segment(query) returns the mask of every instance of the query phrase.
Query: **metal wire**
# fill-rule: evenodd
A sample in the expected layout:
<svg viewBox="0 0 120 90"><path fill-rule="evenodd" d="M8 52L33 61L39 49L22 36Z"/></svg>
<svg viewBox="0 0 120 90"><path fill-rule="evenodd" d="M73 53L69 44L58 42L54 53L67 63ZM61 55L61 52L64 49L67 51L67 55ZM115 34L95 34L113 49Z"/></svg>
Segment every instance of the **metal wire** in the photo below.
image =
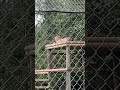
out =
<svg viewBox="0 0 120 90"><path fill-rule="evenodd" d="M36 66L36 70L38 70L36 75L36 79L42 80L47 79L46 84L44 84L44 81L36 81L37 88L41 88L41 87L46 85L47 86L46 90L48 89L53 90L118 90L120 89L120 85L119 83L120 79L119 74L120 60L119 53L120 55L119 48L120 35L119 30L119 14L117 13L119 10L119 1L116 0L112 1L99 1L101 0L86 1L86 11L88 12L85 12L85 1L83 0L59 0L61 1L53 0L46 0L48 1L42 0L43 1L36 0L36 63L35 61ZM74 42L62 44L64 43L59 44L61 45L55 43L54 37L57 35L62 35L60 36L64 39L66 37L70 37L78 44L72 43ZM41 72L45 74L40 75ZM84 44L85 46L87 48L84 48ZM82 47L79 45L83 45ZM75 44L76 46L73 45Z"/></svg>
<svg viewBox="0 0 120 90"><path fill-rule="evenodd" d="M36 0L36 46L36 60L35 64L36 66L36 70L40 70L41 71L40 73L36 75L36 80L44 80L42 81L36 81L36 89L43 90L43 89L46 90L48 89L53 90L72 90L76 89L83 90L85 82L84 77L84 70L82 73L81 70L82 70L84 66L84 62L82 61L84 53L83 54L84 50L81 47L77 46L80 49L76 50L76 45L72 50L68 51L65 51L68 49L64 49L61 47L59 47L59 50L52 48L54 49L45 49L45 46L50 44L55 43L54 38L56 35L60 35L63 37L69 37L73 38L73 40L77 42L83 40L85 34L84 31L84 27L85 23L84 16L85 16L83 12L84 12L84 1L73 0L71 1L65 0L61 1L53 0ZM46 69L48 73L46 74L39 74L43 71L45 73ZM66 69L71 68L70 72ZM46 83L46 86L43 84ZM82 57L82 58L80 57L81 55ZM48 70L51 69L50 71ZM43 81L46 80L48 81ZM70 62L69 60L70 58ZM52 73L51 71L52 69Z"/></svg>
<svg viewBox="0 0 120 90"><path fill-rule="evenodd" d="M66 57L65 50L60 47L60 49L58 50L54 49L50 51L50 54L54 53L56 55L51 56L51 62L49 64L47 63L48 59L45 57L47 57L46 52L47 54L47 50L45 49L45 45L50 44L51 44L55 41L54 40L55 35L62 35L62 37L69 36L73 38L74 40L78 40L81 41L83 39L84 35L84 14L74 14L66 13L51 12L47 12L40 14L43 15L43 20L39 19L42 21L39 21L44 23L36 24L36 58L36 69L42 70L47 69L49 69L49 65L52 65L52 69L57 69L66 68ZM66 84L66 71L61 72L61 74L59 71L55 73L51 72L47 76L52 75L52 78L45 77L46 78L51 80L48 82L53 84L48 87L51 88L53 90L60 90L62 89L59 89L64 87L65 90ZM76 50L76 55L72 54L71 53L70 58L73 58L71 62L70 60L70 64L74 66L72 66L73 70L76 68L81 68L82 66L80 61L79 63L79 59L78 57L80 52L82 48L80 48L77 52ZM75 88L75 85L77 85L77 81L74 81L74 77L76 76L76 77L80 76L81 78L78 79L80 79L82 78L81 75L79 70L78 70L75 75L71 76L73 77L69 76L73 79L70 81L75 83L71 86L69 87L74 88ZM76 49L76 47L75 47L69 52L73 53ZM37 77L41 79L46 75L45 75L44 74L42 78L42 76ZM48 24L49 20L49 19L53 20ZM79 86L78 88L83 88L83 86ZM69 72L73 74L74 74L74 71ZM48 26L45 30L46 24ZM78 24L83 24L83 26L82 26ZM47 15L47 16L45 19L45 15ZM42 36L39 35L43 34L42 35ZM80 23L75 23L78 22ZM64 27L67 26L66 28ZM62 55L59 54L61 53ZM80 56L82 55L81 53ZM75 62L73 61L76 60ZM38 20L37 22L39 22ZM78 60L76 59L78 58ZM80 60L82 60L81 58ZM37 81L36 83L38 83ZM60 83L61 81L61 85ZM54 84L55 82L55 86ZM41 37L38 37L39 36ZM63 82L65 83L62 83Z"/></svg>
<svg viewBox="0 0 120 90"><path fill-rule="evenodd" d="M36 0L36 11L44 12L47 11L55 11L70 12L85 12L85 1L83 0L58 0L60 1L56 0Z"/></svg>

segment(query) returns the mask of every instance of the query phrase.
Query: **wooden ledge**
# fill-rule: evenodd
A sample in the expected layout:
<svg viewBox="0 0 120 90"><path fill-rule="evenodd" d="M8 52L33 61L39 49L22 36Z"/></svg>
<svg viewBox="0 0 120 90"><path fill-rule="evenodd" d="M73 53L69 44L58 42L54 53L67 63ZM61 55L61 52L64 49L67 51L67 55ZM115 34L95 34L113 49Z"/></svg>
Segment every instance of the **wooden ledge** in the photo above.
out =
<svg viewBox="0 0 120 90"><path fill-rule="evenodd" d="M63 72L67 70L66 68L62 68L58 69L51 69L39 70L35 70L35 74L40 74L44 72L44 73L47 72L45 73L54 72Z"/></svg>
<svg viewBox="0 0 120 90"><path fill-rule="evenodd" d="M77 47L81 48L85 46L85 42L81 41L80 42L76 41L69 41L69 42L55 43L46 45L45 48L48 49L57 49L55 48L61 49L61 48L65 49L66 46L69 46L71 48L76 47L77 49Z"/></svg>
<svg viewBox="0 0 120 90"><path fill-rule="evenodd" d="M61 68L57 69L51 69L39 70L35 70L35 74L47 74L51 72L60 72L73 71L71 70L76 71L80 70L81 72L84 71L82 68Z"/></svg>
<svg viewBox="0 0 120 90"><path fill-rule="evenodd" d="M49 74L49 72L44 71L46 72L40 72L39 70L35 70L35 74L38 75L42 75Z"/></svg>
<svg viewBox="0 0 120 90"><path fill-rule="evenodd" d="M51 80L48 79L35 79L36 82L47 82Z"/></svg>
<svg viewBox="0 0 120 90"><path fill-rule="evenodd" d="M40 90L44 90L45 89L46 90L50 88L49 86L35 86L35 89Z"/></svg>

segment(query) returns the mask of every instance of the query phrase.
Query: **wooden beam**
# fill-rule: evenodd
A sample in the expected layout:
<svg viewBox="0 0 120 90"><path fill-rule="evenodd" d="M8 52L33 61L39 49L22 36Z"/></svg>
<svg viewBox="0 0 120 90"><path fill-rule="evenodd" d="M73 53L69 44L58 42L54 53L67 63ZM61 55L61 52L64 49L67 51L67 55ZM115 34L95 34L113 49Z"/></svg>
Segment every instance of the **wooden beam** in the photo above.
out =
<svg viewBox="0 0 120 90"><path fill-rule="evenodd" d="M49 74L49 72L59 72L72 71L78 71L79 70L81 72L85 70L82 68L67 68L69 69L65 68L60 68L58 69L49 69L39 70L35 70L35 74Z"/></svg>
<svg viewBox="0 0 120 90"><path fill-rule="evenodd" d="M35 70L35 74L38 75L50 74L48 73L50 72L41 72L37 70Z"/></svg>
<svg viewBox="0 0 120 90"><path fill-rule="evenodd" d="M71 73L70 75L71 72L70 71L66 71L66 90L71 90ZM69 69L70 67L70 47L68 45L66 48L66 69Z"/></svg>
<svg viewBox="0 0 120 90"><path fill-rule="evenodd" d="M78 47L81 48L85 46L85 42L79 41L81 42L75 41L68 41L70 42L63 43L59 43L49 44L45 46L47 50L48 49L66 49L66 46L74 47Z"/></svg>
<svg viewBox="0 0 120 90"><path fill-rule="evenodd" d="M52 54L50 49L48 50L47 51L47 58L48 68L51 69L52 69L52 63L50 61L52 58ZM48 73L48 79L51 80L51 78L52 78L50 73ZM48 84L50 87L50 89L48 90L51 90L52 84L50 81Z"/></svg>
<svg viewBox="0 0 120 90"><path fill-rule="evenodd" d="M59 69L51 69L39 70L35 70L36 73L47 72L47 73L50 72L63 72L67 70L66 68L61 68Z"/></svg>
<svg viewBox="0 0 120 90"><path fill-rule="evenodd" d="M44 90L45 89L46 90L50 88L49 86L35 86L35 89L40 90L40 89Z"/></svg>
<svg viewBox="0 0 120 90"><path fill-rule="evenodd" d="M48 79L35 79L36 82L47 82L51 80Z"/></svg>

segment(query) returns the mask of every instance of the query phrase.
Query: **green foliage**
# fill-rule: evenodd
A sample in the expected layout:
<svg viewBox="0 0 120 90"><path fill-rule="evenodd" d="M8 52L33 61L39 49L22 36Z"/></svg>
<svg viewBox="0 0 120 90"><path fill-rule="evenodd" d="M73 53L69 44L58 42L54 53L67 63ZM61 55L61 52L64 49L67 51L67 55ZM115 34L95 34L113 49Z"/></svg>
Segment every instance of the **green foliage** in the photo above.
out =
<svg viewBox="0 0 120 90"><path fill-rule="evenodd" d="M43 13L39 14L42 18L39 25L36 25L36 35L35 39L36 51L36 61L35 65L36 69L44 69L48 68L47 61L47 56L46 54L47 52L45 48L45 45L50 44L54 42L53 37L54 39L55 35L61 35L63 37L72 37L75 41L79 41L84 40L85 32L84 28L85 26L85 19L84 21L85 16L84 14L78 13L68 13L50 12L46 12L48 13ZM77 9L82 11L79 5L76 4L80 4L75 0L67 0L67 2L64 2L64 0L43 0L41 1L46 1L45 4L47 6L42 6L48 9L52 9L54 10L61 11L65 9L68 11L72 11ZM63 84L65 78L61 74L59 75L55 73L54 75L53 73L52 83L54 87L55 90L58 90L59 86ZM53 67L63 68L61 67L65 66L65 63L59 63L60 58L61 59L65 59L65 57L62 57L58 55L56 55L55 57L54 55L54 60L58 60L58 62L56 63L52 63ZM44 76L36 76L36 78L47 78ZM39 7L39 4L37 4L35 5ZM84 3L79 3L82 4ZM84 5L83 6L84 8Z"/></svg>
<svg viewBox="0 0 120 90"><path fill-rule="evenodd" d="M54 41L53 39L55 35L60 35L64 37L69 37L69 36L73 38L74 40L79 41L84 40L85 32L84 28L85 26L84 14L76 13L69 13L47 12L48 13L43 13L40 15L44 16L42 24L40 26L36 27L36 35L35 39L36 49L36 66L35 64L36 69L44 69L48 68L47 61L47 56L46 54L47 52L45 48L45 45L55 42ZM58 90L59 86L63 85L63 82L65 82L65 79L63 74L59 74L61 75L54 73L56 74L52 74L52 84L55 90ZM55 55L54 58L54 60L58 60L56 63L52 63L53 68L54 67L61 68L65 67L65 63L60 63L59 60L64 60L65 60L65 55L64 57L59 55ZM36 78L46 78L46 76L36 76ZM60 50L59 50L60 53L62 51ZM58 54L58 50L57 52ZM73 83L75 83L74 81ZM55 53L55 50L54 51Z"/></svg>
<svg viewBox="0 0 120 90"><path fill-rule="evenodd" d="M53 43L54 39L53 41L54 36L58 34L59 35L64 36L62 37L67 37L69 36L73 38L74 40L81 41L83 38L85 34L83 33L85 33L84 28L84 22L85 24L84 18L84 14L76 13L53 13L49 12L51 13L45 13L41 15L44 15L44 20L41 26L35 28L37 29L35 43L36 41L36 59L37 63L36 64L36 68L39 68L41 64L41 68L45 68L46 66L45 62L46 60L47 55L46 57L45 45L48 44ZM40 29L38 28L41 27Z"/></svg>

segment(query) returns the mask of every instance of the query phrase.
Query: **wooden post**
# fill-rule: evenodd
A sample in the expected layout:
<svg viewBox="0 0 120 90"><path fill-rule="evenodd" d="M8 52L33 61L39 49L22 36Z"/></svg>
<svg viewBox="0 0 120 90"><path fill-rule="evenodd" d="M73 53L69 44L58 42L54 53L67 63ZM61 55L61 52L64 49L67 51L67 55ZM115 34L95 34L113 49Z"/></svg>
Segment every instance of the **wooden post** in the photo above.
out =
<svg viewBox="0 0 120 90"><path fill-rule="evenodd" d="M47 57L48 65L48 69L52 69L52 66L50 60L52 60L51 57L51 50L49 48L47 51ZM50 87L49 90L53 90L50 88L52 87L51 82L51 76L49 71L48 76L49 81L50 79L48 86Z"/></svg>
<svg viewBox="0 0 120 90"><path fill-rule="evenodd" d="M71 82L70 75L71 77L70 72L71 71L66 71L66 90L71 90ZM66 46L66 68L68 69L70 66L70 50L69 46Z"/></svg>

